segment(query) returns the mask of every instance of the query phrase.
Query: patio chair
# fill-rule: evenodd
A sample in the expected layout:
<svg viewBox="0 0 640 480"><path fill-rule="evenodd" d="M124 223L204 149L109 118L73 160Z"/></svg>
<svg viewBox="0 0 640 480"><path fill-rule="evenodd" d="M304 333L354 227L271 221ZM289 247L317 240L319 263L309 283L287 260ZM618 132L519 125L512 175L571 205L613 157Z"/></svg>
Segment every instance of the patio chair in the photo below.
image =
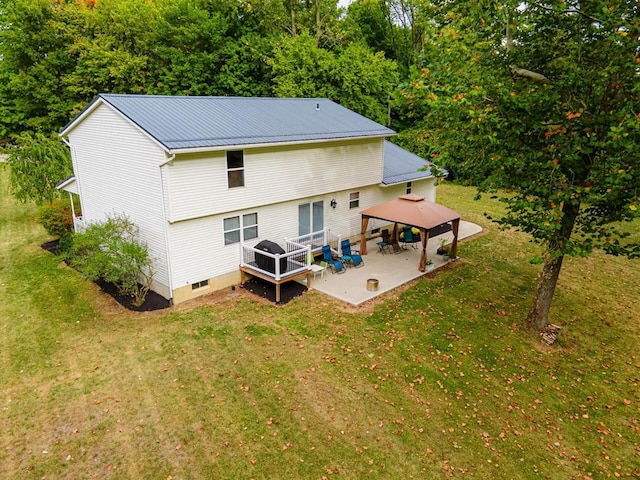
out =
<svg viewBox="0 0 640 480"><path fill-rule="evenodd" d="M385 251L388 251L391 245L391 240L389 232L386 228L381 231L381 236L382 240L379 242L377 242L377 244L381 253L385 254Z"/></svg>
<svg viewBox="0 0 640 480"><path fill-rule="evenodd" d="M349 240L341 240L341 250L342 254L341 258L345 263L350 264L356 267L364 266L363 260L358 250L351 250L351 248Z"/></svg>
<svg viewBox="0 0 640 480"><path fill-rule="evenodd" d="M393 242L392 240L391 246L395 254L399 254L403 251L398 242L394 240Z"/></svg>
<svg viewBox="0 0 640 480"><path fill-rule="evenodd" d="M329 245L324 245L322 248L323 259L331 269L333 273L345 273L346 269L343 263L339 260L333 258L330 247Z"/></svg>
<svg viewBox="0 0 640 480"><path fill-rule="evenodd" d="M405 249L407 244L411 245L411 247L415 249L417 248L416 244L418 239L414 239L414 235L412 231L412 227L408 226L404 226L403 231L401 235L401 240Z"/></svg>

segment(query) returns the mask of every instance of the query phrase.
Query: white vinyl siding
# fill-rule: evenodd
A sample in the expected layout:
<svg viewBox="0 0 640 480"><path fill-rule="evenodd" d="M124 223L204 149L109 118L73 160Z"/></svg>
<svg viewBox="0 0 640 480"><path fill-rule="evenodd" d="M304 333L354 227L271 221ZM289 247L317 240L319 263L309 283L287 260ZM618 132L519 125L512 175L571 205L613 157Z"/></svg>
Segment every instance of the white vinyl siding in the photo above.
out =
<svg viewBox="0 0 640 480"><path fill-rule="evenodd" d="M225 218L256 213L259 224L259 237L245 242L252 246L264 239L274 241L284 248L285 238L292 238L298 235L298 225L299 205L323 201L326 208L333 197L339 202L336 209L324 208L324 225L344 238L351 237L357 238L360 232L361 222L360 211L380 203L396 198L404 193L405 184L382 188L376 185L359 189L360 208L348 209L351 190L336 192L320 197L306 198L248 210L231 212L175 223L168 225L171 241L173 284L177 287L191 284L206 278L213 278L238 271L241 260L241 243L224 245L224 237L223 222ZM414 191L432 201L436 199L429 192L434 191L435 179L414 182ZM372 219L369 225L370 230L383 221ZM424 189L418 188L424 185Z"/></svg>
<svg viewBox="0 0 640 480"><path fill-rule="evenodd" d="M230 205L239 210L321 195L348 189L358 189L367 185L378 185L382 179L383 161L383 138L351 141L329 142L325 144L295 145L267 148L244 149L244 188L228 188L226 152L212 152L207 154L178 156L167 170L167 182L170 195L170 221L174 222L226 212Z"/></svg>
<svg viewBox="0 0 640 480"><path fill-rule="evenodd" d="M125 214L139 226L141 239L147 244L154 263L154 280L168 286L168 273L162 199L160 165L165 157L163 150L154 142L107 106L101 104L83 121L70 131L69 138L74 154L74 165L82 205L83 219L88 223L104 220L107 215Z"/></svg>

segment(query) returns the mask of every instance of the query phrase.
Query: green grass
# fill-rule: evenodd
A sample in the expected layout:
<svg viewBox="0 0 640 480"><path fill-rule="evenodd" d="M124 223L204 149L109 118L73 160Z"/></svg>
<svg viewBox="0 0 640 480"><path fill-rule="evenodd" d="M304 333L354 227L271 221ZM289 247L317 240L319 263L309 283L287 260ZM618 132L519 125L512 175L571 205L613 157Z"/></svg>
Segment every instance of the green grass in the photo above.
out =
<svg viewBox="0 0 640 480"><path fill-rule="evenodd" d="M542 252L517 232L500 232L482 216L485 211L496 213L502 205L490 199L473 201L473 190L448 184L439 187L439 200L487 229L487 234L461 245L462 261L372 305L352 309L313 291L281 308L258 302L245 292L236 297L219 294L159 312L141 314L124 311L38 245L48 238L34 221L35 207L15 204L6 194L6 172L0 172L0 217L2 249L0 253L0 344L2 399L0 422L0 477L5 478L157 478L161 479L370 478L637 478L640 474L640 339L638 285L640 278L638 262L596 254L586 259L567 259L552 310L552 321L563 326L556 345L547 347L523 325L540 267L528 261Z"/></svg>

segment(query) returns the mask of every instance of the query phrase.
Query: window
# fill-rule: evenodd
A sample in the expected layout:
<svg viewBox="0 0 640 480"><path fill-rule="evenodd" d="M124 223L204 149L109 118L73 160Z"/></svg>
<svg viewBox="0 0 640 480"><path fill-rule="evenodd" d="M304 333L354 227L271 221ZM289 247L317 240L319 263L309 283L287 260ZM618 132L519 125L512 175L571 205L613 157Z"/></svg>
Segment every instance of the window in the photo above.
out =
<svg viewBox="0 0 640 480"><path fill-rule="evenodd" d="M299 235L304 235L322 230L324 227L324 205L323 201L316 202L299 205Z"/></svg>
<svg viewBox="0 0 640 480"><path fill-rule="evenodd" d="M406 187L406 194L407 194L411 193L412 189L412 182L407 182Z"/></svg>
<svg viewBox="0 0 640 480"><path fill-rule="evenodd" d="M224 237L224 241L225 245L236 243L258 237L258 227L257 212L240 216L231 217L223 219Z"/></svg>
<svg viewBox="0 0 640 480"><path fill-rule="evenodd" d="M351 209L360 207L359 206L359 192L352 192L354 193L350 193L349 200L349 208Z"/></svg>
<svg viewBox="0 0 640 480"><path fill-rule="evenodd" d="M244 166L243 151L229 151L227 154L227 165L228 187L231 188L244 186Z"/></svg>
<svg viewBox="0 0 640 480"><path fill-rule="evenodd" d="M192 290L195 290L206 287L209 285L209 280L205 280L197 282L196 282L192 284Z"/></svg>

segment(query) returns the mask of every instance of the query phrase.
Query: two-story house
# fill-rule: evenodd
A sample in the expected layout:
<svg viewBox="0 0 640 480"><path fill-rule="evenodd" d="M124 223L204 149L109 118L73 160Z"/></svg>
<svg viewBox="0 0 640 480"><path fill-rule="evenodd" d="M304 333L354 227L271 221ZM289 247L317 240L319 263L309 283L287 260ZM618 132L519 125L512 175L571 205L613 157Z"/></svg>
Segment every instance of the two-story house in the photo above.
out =
<svg viewBox="0 0 640 480"><path fill-rule="evenodd" d="M327 229L346 237L360 238L360 211L411 191L435 202L435 181L424 160L384 140L396 132L326 99L303 99L124 95L100 94L59 133L71 149L74 176L61 183L61 188L78 195L82 209L75 219L77 228L112 214L125 214L140 227L140 234L154 260L154 281L152 289L175 303L240 282L241 246L267 239L275 242Z"/></svg>

